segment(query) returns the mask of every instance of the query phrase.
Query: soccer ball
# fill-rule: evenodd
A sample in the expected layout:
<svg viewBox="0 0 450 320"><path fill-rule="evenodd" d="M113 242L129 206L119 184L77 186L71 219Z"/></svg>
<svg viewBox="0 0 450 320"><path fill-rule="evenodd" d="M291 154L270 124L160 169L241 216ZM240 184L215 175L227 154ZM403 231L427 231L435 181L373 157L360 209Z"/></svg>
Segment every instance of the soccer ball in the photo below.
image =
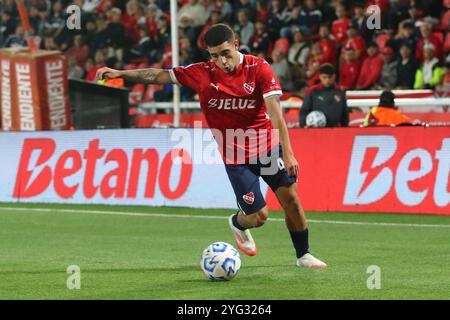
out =
<svg viewBox="0 0 450 320"><path fill-rule="evenodd" d="M240 268L241 264L240 256L238 252L231 244L224 242L215 242L208 246L202 253L200 264L201 268L206 276L211 280L231 280L236 276Z"/></svg>
<svg viewBox="0 0 450 320"><path fill-rule="evenodd" d="M323 112L315 110L309 113L306 118L306 125L309 127L313 127L318 128L325 127L327 122L325 114Z"/></svg>

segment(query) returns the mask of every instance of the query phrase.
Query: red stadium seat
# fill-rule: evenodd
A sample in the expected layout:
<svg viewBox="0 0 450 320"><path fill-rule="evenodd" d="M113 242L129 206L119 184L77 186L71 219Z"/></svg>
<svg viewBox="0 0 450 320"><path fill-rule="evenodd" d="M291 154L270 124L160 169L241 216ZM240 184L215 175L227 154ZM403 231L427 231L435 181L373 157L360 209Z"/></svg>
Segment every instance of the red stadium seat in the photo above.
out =
<svg viewBox="0 0 450 320"><path fill-rule="evenodd" d="M124 66L124 70L132 70L137 68L138 67L134 64L129 64Z"/></svg>
<svg viewBox="0 0 450 320"><path fill-rule="evenodd" d="M145 92L142 99L142 102L151 102L155 101L154 98L154 93L157 91L162 90L163 86L159 85L148 85L146 88Z"/></svg>
<svg viewBox="0 0 450 320"><path fill-rule="evenodd" d="M144 95L145 87L145 85L143 84L135 84L132 88L129 95L129 103L132 104L136 104L141 102Z"/></svg>

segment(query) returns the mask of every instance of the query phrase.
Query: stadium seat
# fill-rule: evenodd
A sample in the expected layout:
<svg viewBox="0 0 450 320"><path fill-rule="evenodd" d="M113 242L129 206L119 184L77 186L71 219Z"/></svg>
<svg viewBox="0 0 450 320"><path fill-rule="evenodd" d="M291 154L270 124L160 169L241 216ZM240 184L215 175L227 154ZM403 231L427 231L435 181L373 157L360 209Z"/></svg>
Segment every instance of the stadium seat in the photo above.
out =
<svg viewBox="0 0 450 320"><path fill-rule="evenodd" d="M135 84L132 88L129 95L129 103L132 104L136 104L141 102L144 94L145 89L145 85L143 84Z"/></svg>
<svg viewBox="0 0 450 320"><path fill-rule="evenodd" d="M142 102L153 102L155 101L154 96L155 92L163 89L163 86L159 85L148 85L146 88L145 92L142 99Z"/></svg>
<svg viewBox="0 0 450 320"><path fill-rule="evenodd" d="M132 70L137 68L138 67L134 64L129 64L124 66L124 70Z"/></svg>

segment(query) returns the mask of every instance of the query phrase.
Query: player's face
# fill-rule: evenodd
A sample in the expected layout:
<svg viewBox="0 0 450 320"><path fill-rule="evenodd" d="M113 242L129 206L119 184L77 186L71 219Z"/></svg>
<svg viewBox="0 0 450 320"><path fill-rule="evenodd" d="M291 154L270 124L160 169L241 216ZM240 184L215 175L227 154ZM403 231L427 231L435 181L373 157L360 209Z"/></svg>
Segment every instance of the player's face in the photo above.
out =
<svg viewBox="0 0 450 320"><path fill-rule="evenodd" d="M237 49L237 40L232 43L227 41L215 47L208 47L207 49L210 54L212 59L219 68L226 73L230 73L234 71L239 62L239 55Z"/></svg>

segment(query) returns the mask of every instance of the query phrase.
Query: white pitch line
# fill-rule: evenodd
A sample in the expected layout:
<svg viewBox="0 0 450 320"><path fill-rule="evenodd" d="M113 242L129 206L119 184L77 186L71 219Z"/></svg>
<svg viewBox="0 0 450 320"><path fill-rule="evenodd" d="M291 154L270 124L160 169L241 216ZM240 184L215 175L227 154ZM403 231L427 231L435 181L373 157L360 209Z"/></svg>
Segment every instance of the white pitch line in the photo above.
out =
<svg viewBox="0 0 450 320"><path fill-rule="evenodd" d="M38 212L43 212L54 213L52 212L66 213L95 214L129 216L154 217L174 218L197 219L228 219L228 216L200 215L170 214L162 213L149 213L129 212L117 211L95 210L58 209L42 208L28 208L6 207L0 207L0 211L14 211L27 212L31 211ZM450 228L450 224L422 224L400 223L367 222L351 221L321 220L308 219L308 222L321 224L332 224L353 225L376 226L403 227ZM284 222L284 219L276 218L269 218L269 221L277 221Z"/></svg>

